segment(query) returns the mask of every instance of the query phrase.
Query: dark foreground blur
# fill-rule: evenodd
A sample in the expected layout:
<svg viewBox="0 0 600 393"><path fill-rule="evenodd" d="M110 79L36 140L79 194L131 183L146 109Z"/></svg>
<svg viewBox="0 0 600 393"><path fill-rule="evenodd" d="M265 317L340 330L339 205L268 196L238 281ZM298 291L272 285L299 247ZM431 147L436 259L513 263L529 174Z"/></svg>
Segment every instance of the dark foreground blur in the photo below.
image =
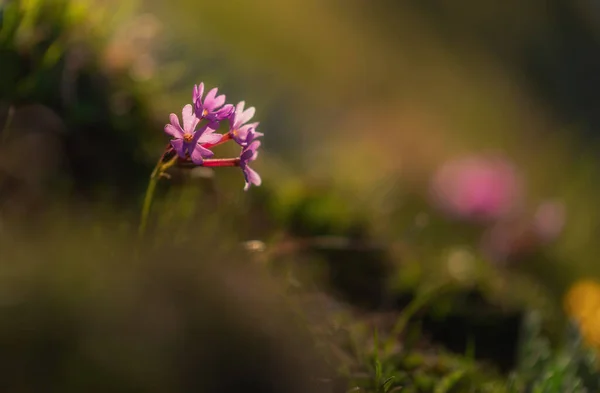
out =
<svg viewBox="0 0 600 393"><path fill-rule="evenodd" d="M216 253L206 242L195 240L174 246L145 246L139 254L134 255L135 240L119 233L118 228L84 225L72 220L66 225L56 226L36 235L1 233L0 256L0 390L4 392L200 392L319 392L324 386L314 378L328 376L311 349L313 344L277 285L258 270L242 252Z"/></svg>

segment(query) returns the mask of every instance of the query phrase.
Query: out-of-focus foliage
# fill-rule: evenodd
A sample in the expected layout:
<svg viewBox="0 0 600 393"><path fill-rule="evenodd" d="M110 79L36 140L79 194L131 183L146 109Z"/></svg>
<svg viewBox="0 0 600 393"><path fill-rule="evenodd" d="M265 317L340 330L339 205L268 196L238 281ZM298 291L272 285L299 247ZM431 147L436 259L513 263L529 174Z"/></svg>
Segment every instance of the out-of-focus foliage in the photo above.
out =
<svg viewBox="0 0 600 393"><path fill-rule="evenodd" d="M110 10L92 2L56 0L45 1L15 0L2 3L0 32L0 121L2 132L2 170L5 184L10 178L24 183L21 188L34 188L42 186L42 194L52 193L58 183L80 196L107 197L122 201L136 199L144 184L148 166L145 148L156 145L157 133L151 130L160 129L151 112L150 98L155 90L151 85L135 80L129 71L132 67L130 57L138 57L121 37L110 43L108 16ZM21 172L41 167L54 174L52 185L40 185L41 179L27 179ZM41 158L50 154L61 157L59 161ZM16 187L7 186L9 195ZM134 50L145 50L139 44Z"/></svg>
<svg viewBox="0 0 600 393"><path fill-rule="evenodd" d="M557 351L552 350L549 342L541 334L541 320L538 314L533 313L526 318L523 328L517 371L511 376L510 392L530 391L531 392L548 393L568 391L579 392L592 392L600 390L600 375L597 370L596 356L582 345L581 336L577 328L572 325L567 329L563 347Z"/></svg>

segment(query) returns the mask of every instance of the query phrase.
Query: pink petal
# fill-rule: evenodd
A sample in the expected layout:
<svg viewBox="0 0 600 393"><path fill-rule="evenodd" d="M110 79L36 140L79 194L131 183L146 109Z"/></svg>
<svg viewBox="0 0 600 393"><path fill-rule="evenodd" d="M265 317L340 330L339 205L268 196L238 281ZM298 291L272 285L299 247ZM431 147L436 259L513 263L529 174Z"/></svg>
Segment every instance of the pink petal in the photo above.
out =
<svg viewBox="0 0 600 393"><path fill-rule="evenodd" d="M255 108L253 107L251 107L246 110L242 112L238 120L241 123L239 124L243 124L247 122L253 117L255 113Z"/></svg>
<svg viewBox="0 0 600 393"><path fill-rule="evenodd" d="M249 129L243 127L237 130L237 138L242 141L245 141L247 137Z"/></svg>
<svg viewBox="0 0 600 393"><path fill-rule="evenodd" d="M246 124L239 128L242 129L246 129L244 130L252 129L256 129L256 128L259 124L259 122L255 122L255 123Z"/></svg>
<svg viewBox="0 0 600 393"><path fill-rule="evenodd" d="M219 95L214 99L212 109L220 107L224 104L226 100L226 96L224 95Z"/></svg>
<svg viewBox="0 0 600 393"><path fill-rule="evenodd" d="M183 137L183 133L181 129L171 124L167 124L164 129L166 133L170 135L175 138L179 138L179 139Z"/></svg>
<svg viewBox="0 0 600 393"><path fill-rule="evenodd" d="M244 111L245 101L240 101L236 106L235 112L239 115L240 114Z"/></svg>
<svg viewBox="0 0 600 393"><path fill-rule="evenodd" d="M261 143L260 141L256 140L249 145L247 149L250 150L255 151L260 147Z"/></svg>
<svg viewBox="0 0 600 393"><path fill-rule="evenodd" d="M221 140L222 136L221 134L211 132L211 133L206 132L199 138L198 143L203 144L208 143L213 144L217 143Z"/></svg>
<svg viewBox="0 0 600 393"><path fill-rule="evenodd" d="M195 146L198 142L199 140L204 134L207 130L211 130L208 132L214 132L214 129L209 128L209 124L204 124L204 125L200 127L197 131L195 131L192 143L192 146Z"/></svg>
<svg viewBox="0 0 600 393"><path fill-rule="evenodd" d="M170 115L170 123L175 126L181 129L181 127L178 116L176 114L172 113Z"/></svg>
<svg viewBox="0 0 600 393"><path fill-rule="evenodd" d="M248 181L245 186L244 190L246 190L249 188L250 184L253 184L257 186L260 186L262 182L260 175L250 167L247 167L245 171L248 179Z"/></svg>
<svg viewBox="0 0 600 393"><path fill-rule="evenodd" d="M197 100L201 99L204 91L204 85L202 82L198 85L196 85L194 86L193 95L193 101L195 104Z"/></svg>
<svg viewBox="0 0 600 393"><path fill-rule="evenodd" d="M182 111L183 127L184 131L189 133L193 132L197 125L200 120L195 116L193 108L191 104L186 104Z"/></svg>
<svg viewBox="0 0 600 393"><path fill-rule="evenodd" d="M173 148L181 158L185 158L184 143L182 139L176 139L171 141L171 145Z"/></svg>
<svg viewBox="0 0 600 393"><path fill-rule="evenodd" d="M212 88L207 94L204 101L205 103L205 104L214 100L218 91L218 88Z"/></svg>
<svg viewBox="0 0 600 393"><path fill-rule="evenodd" d="M214 154L213 152L199 145L196 145L191 153L191 158L193 163L197 165L201 165L203 161L204 158L209 158L213 156Z"/></svg>
<svg viewBox="0 0 600 393"><path fill-rule="evenodd" d="M259 123L257 122L255 123L247 124L240 127L239 128L240 131L248 132L251 129L255 129L258 125ZM255 133L256 135L256 132Z"/></svg>
<svg viewBox="0 0 600 393"><path fill-rule="evenodd" d="M233 114L234 109L232 105L230 104L228 104L224 106L216 112L215 113L216 117L220 119L224 119L229 117L232 112Z"/></svg>

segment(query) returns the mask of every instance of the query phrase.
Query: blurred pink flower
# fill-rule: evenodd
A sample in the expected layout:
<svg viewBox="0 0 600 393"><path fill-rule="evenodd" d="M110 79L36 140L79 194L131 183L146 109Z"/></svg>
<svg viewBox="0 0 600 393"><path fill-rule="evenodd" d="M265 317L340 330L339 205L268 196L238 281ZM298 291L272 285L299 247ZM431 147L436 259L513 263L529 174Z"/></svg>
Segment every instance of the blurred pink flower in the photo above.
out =
<svg viewBox="0 0 600 393"><path fill-rule="evenodd" d="M462 219L487 221L496 220L509 214L520 204L522 195L522 184L517 170L507 159L496 156L471 156L447 162L438 170L433 179L431 187L431 193L434 204L439 208L454 217Z"/></svg>
<svg viewBox="0 0 600 393"><path fill-rule="evenodd" d="M533 225L536 233L540 240L544 242L551 242L557 239L562 232L566 221L566 211L565 207L562 203L555 201L546 201L539 205L536 210L533 221Z"/></svg>
<svg viewBox="0 0 600 393"><path fill-rule="evenodd" d="M545 201L536 207L534 214L522 214L511 219L497 222L487 229L483 235L481 247L484 254L494 262L505 262L531 253L556 240L562 232L566 219L566 210L562 203L554 201Z"/></svg>

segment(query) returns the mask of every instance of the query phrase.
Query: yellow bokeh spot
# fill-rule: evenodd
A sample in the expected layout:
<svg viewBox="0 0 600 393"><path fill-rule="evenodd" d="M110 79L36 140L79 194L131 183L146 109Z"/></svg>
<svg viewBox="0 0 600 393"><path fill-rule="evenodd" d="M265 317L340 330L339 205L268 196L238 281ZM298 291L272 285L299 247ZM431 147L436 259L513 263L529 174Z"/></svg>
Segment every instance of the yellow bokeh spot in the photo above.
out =
<svg viewBox="0 0 600 393"><path fill-rule="evenodd" d="M600 351L600 283L592 280L583 280L574 284L569 290L565 296L564 301L564 307L567 314L579 324L582 336L591 345Z"/></svg>

